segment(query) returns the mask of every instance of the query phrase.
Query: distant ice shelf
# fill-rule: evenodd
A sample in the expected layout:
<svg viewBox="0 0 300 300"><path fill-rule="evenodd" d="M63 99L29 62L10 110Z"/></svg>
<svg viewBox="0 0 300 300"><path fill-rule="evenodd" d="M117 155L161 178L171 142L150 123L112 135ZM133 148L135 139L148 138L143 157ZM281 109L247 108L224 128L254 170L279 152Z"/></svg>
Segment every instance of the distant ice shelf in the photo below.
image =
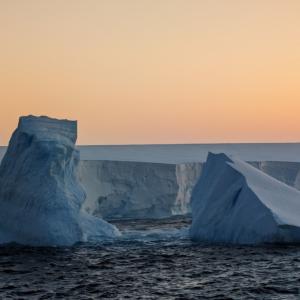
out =
<svg viewBox="0 0 300 300"><path fill-rule="evenodd" d="M248 143L244 144L194 144L162 145L139 145L117 146L81 146L79 147L81 154L82 160L99 160L122 161L150 162L157 163L166 163L175 164L191 162L205 162L208 152L227 153L245 161L271 161L300 162L300 143L281 144L279 143L270 144L258 143L254 144Z"/></svg>
<svg viewBox="0 0 300 300"><path fill-rule="evenodd" d="M108 145L82 146L77 146L80 151L82 160L91 160L96 161L100 160L113 161L123 161L146 162L158 163L175 164L191 162L205 162L208 152L212 152L219 153L223 152L245 161L270 161L293 162L300 162L300 143L244 143L242 144L181 144L149 145L118 145L112 146ZM6 147L0 147L0 160L6 151Z"/></svg>

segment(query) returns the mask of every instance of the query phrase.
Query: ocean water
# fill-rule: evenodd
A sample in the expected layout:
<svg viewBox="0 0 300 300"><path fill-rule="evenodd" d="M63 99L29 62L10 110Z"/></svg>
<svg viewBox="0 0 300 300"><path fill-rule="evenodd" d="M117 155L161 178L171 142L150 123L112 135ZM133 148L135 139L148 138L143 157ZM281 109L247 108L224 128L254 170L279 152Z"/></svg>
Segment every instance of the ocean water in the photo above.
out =
<svg viewBox="0 0 300 300"><path fill-rule="evenodd" d="M187 236L187 228L190 222L189 218L180 217L169 219L153 221L149 220L113 221L125 235L116 241L108 241L98 244L82 244L67 248L36 248L16 246L0 246L0 299L300 299L300 246L233 247L198 244L191 242Z"/></svg>

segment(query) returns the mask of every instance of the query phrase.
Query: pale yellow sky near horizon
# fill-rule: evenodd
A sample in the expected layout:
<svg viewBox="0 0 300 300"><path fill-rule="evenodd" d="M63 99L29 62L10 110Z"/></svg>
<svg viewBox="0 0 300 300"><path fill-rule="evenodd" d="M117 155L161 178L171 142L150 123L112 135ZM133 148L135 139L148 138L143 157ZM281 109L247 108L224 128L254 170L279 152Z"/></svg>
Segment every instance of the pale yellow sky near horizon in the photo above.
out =
<svg viewBox="0 0 300 300"><path fill-rule="evenodd" d="M0 102L0 145L5 145L17 124L19 115L32 114L79 120L79 144L209 143L214 142L287 142L300 141L300 0L254 0L250 1L236 0L102 0L0 0Z"/></svg>

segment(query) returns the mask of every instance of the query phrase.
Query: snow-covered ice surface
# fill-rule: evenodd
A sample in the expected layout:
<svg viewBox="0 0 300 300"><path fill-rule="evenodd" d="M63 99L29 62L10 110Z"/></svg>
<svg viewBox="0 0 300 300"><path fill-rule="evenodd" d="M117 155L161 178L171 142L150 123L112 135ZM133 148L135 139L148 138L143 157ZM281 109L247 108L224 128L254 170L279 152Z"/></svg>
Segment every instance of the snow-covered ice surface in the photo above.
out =
<svg viewBox="0 0 300 300"><path fill-rule="evenodd" d="M78 146L81 153L81 160L99 160L122 161L148 162L161 163L167 163L174 164L190 162L205 162L208 152L212 152L219 153L223 152L234 156L246 161L277 161L300 162L300 143L245 143L243 144L177 144L155 145L123 145L107 146L103 145L87 146ZM5 154L6 147L0 147L0 158Z"/></svg>
<svg viewBox="0 0 300 300"><path fill-rule="evenodd" d="M248 143L243 144L208 144L156 145L130 145L126 146L122 145L110 146L101 145L89 146L76 146L80 153L81 161L109 161L161 163L164 164L175 164L199 162L201 163L205 162L208 152L221 153L226 153L234 156L242 160L250 162L280 162L300 163L300 143L290 143L286 144L282 143L266 144L267 143L255 144ZM0 146L0 160L2 159L7 149L5 146Z"/></svg>
<svg viewBox="0 0 300 300"><path fill-rule="evenodd" d="M0 243L6 243L13 242L30 245L71 245L77 242L114 237L119 234L116 227L81 210L82 205L85 199L85 192L77 178L77 168L79 161L79 153L75 146L77 135L77 122L72 121L52 119L45 117L28 116L20 118L18 127L13 134L6 154L1 163L0 170Z"/></svg>
<svg viewBox="0 0 300 300"><path fill-rule="evenodd" d="M240 160L228 156L224 154L214 154L210 153L204 166L202 175L199 180L194 189L191 199L193 220L190 232L193 240L226 243L248 244L267 243L287 243L300 242L300 192L252 167L251 165Z"/></svg>
<svg viewBox="0 0 300 300"><path fill-rule="evenodd" d="M82 160L100 160L123 161L136 161L143 162L166 163L176 164L190 162L205 162L208 152L223 152L232 155L245 161L279 161L300 162L300 143L291 143L287 144L273 143L268 144L264 143L258 144L244 143L246 144L202 144L146 145L131 145L125 146L121 145L113 146L81 146L79 147L81 154Z"/></svg>

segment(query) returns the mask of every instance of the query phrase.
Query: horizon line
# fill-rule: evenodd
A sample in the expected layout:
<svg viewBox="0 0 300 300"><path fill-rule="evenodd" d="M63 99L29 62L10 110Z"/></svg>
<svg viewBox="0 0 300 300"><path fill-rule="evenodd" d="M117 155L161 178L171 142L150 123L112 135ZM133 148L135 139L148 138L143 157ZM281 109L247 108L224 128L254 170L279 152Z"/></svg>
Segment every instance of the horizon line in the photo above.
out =
<svg viewBox="0 0 300 300"><path fill-rule="evenodd" d="M208 143L210 142L196 143L153 143L137 144L133 143L125 144L76 144L76 146L85 147L97 147L101 146L105 147L122 146L166 146L195 145L245 145L255 145L260 144L264 145L271 144L269 145L276 144L300 144L300 141L295 141L277 142L279 141L264 142L258 141L260 142L247 142L241 141L243 142L216 142ZM8 147L8 144L4 145L0 145L0 147Z"/></svg>

